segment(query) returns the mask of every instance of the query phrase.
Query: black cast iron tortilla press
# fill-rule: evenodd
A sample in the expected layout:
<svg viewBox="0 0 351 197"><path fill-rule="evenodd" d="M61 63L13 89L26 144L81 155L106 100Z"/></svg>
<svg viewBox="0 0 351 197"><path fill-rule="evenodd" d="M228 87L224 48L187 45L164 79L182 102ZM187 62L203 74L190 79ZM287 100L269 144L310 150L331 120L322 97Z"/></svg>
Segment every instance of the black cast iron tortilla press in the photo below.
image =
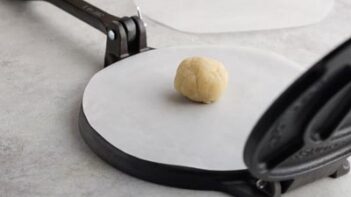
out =
<svg viewBox="0 0 351 197"><path fill-rule="evenodd" d="M244 159L247 169L237 170L208 170L199 168L168 164L146 160L125 152L109 142L91 123L83 105L81 111L79 119L79 127L81 135L88 146L104 160L117 169L138 178L155 183L174 187L199 190L221 191L237 197L278 197L287 192L296 188L326 177L337 178L349 173L349 163L347 159L351 154L351 40L348 40L309 69L287 88L271 105L261 117L252 130L247 140L244 150ZM121 62L125 62L129 59L140 54L151 54L158 50L147 47L146 31L143 21L137 16L119 18L109 14L84 1L78 0L46 0L96 28L107 35L107 44L104 70L109 71L110 65Z"/></svg>

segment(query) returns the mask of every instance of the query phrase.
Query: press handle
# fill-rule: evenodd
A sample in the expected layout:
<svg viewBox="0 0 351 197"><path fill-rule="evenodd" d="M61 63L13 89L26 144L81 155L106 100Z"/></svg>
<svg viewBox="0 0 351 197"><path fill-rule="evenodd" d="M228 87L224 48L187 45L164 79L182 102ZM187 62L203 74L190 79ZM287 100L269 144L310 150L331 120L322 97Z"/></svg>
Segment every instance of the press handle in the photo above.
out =
<svg viewBox="0 0 351 197"><path fill-rule="evenodd" d="M40 0L43 1L48 2L67 12L97 29L106 34L108 33L108 26L114 21L118 21L122 19L120 18L112 15L83 0Z"/></svg>
<svg viewBox="0 0 351 197"><path fill-rule="evenodd" d="M67 12L102 32L107 36L107 42L104 67L106 67L122 59L150 49L147 45L146 31L144 23L140 18L136 16L119 18L108 13L83 0L41 0L41 1L50 3Z"/></svg>

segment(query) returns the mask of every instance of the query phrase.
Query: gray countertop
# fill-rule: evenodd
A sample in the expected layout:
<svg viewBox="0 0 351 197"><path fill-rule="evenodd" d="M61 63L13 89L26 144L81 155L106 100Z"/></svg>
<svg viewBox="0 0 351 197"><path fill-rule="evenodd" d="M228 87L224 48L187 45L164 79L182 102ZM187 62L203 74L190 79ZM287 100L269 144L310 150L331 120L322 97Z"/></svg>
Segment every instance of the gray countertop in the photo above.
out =
<svg viewBox="0 0 351 197"><path fill-rule="evenodd" d="M156 197L189 196L227 196L216 192L203 192L171 188L148 183L126 175L114 169L94 155L80 137L77 126L77 120L82 94L86 84L92 75L102 68L105 45L105 37L97 31L51 5L40 2L27 2L8 0L0 0L0 135L0 197L35 196L151 196ZM351 2L347 0L337 0L333 11L325 20L318 24L305 27L266 31L214 34L189 34L175 31L147 19L149 45L153 47L161 47L185 45L219 45L253 47L276 52L298 63L306 68L351 35ZM351 196L351 175L336 180L326 179L284 195L288 197L306 196L311 197L340 197ZM117 15L127 15L136 14L133 5L127 0L109 0L103 1L91 0L91 2Z"/></svg>

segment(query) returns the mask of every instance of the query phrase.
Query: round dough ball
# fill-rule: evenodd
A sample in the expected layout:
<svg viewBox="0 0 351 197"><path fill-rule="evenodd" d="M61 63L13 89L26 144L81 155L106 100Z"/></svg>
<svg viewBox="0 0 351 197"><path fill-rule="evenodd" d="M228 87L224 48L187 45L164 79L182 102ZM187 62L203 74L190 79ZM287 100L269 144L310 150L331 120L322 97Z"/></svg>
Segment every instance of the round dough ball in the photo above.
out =
<svg viewBox="0 0 351 197"><path fill-rule="evenodd" d="M174 84L175 89L184 96L195 102L211 103L219 99L222 94L227 87L228 79L228 74L225 68L222 63L214 59L203 57L191 57L182 61L178 68L175 79Z"/></svg>

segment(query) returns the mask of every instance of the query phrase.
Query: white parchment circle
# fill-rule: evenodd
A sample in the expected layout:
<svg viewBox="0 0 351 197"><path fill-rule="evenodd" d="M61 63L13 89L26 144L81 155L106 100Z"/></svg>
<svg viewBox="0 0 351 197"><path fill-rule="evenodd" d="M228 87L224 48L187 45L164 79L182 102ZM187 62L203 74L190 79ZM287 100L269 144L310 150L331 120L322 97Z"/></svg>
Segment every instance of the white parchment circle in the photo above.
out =
<svg viewBox="0 0 351 197"><path fill-rule="evenodd" d="M134 0L135 4L140 7L144 15L158 22L175 29L186 32L201 33L233 32L263 30L293 27L309 25L319 22L328 15L334 4L334 0L215 0L217 1L209 0Z"/></svg>
<svg viewBox="0 0 351 197"><path fill-rule="evenodd" d="M246 168L242 160L243 149L247 138L252 128L258 119L275 98L301 73L301 69L293 63L277 55L253 49L210 47L185 47L181 48L168 48L149 51L131 57L121 61L97 73L90 81L85 90L83 100L83 110L90 125L108 142L122 151L142 159L162 163L214 170L229 170ZM226 67L229 73L229 86L222 98L217 102L209 105L192 103L178 94L173 87L173 82L177 67L181 60L191 56L205 56L215 58L222 62Z"/></svg>

